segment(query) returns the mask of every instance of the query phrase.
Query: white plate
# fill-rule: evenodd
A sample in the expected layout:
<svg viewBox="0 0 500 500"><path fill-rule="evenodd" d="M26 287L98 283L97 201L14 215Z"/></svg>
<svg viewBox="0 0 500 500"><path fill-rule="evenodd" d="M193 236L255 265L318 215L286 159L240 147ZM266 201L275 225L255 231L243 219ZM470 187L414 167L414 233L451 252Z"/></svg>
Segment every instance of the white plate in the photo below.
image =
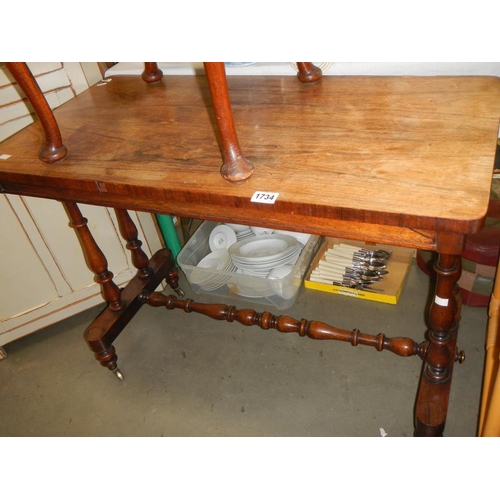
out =
<svg viewBox="0 0 500 500"><path fill-rule="evenodd" d="M269 270L260 271L256 271L248 269L242 269L243 274L253 276L262 277L266 278L268 276L269 272Z"/></svg>
<svg viewBox="0 0 500 500"><path fill-rule="evenodd" d="M230 223L226 223L224 224L234 230L237 234L240 233L248 231L250 231L250 227L247 225L234 224Z"/></svg>
<svg viewBox="0 0 500 500"><path fill-rule="evenodd" d="M250 228L252 232L256 235L271 234L274 232L274 229L267 228L263 227L251 226Z"/></svg>
<svg viewBox="0 0 500 500"><path fill-rule="evenodd" d="M274 268L269 274L269 279L279 280L284 278L290 274L291 274L294 265L288 264Z"/></svg>
<svg viewBox="0 0 500 500"><path fill-rule="evenodd" d="M210 253L201 260L191 274L190 281L195 284L206 287L211 285L224 278L219 275L208 272L209 270L222 271L232 268L233 265L227 249L221 249Z"/></svg>
<svg viewBox="0 0 500 500"><path fill-rule="evenodd" d="M237 238L238 241L252 237L254 237L255 236L253 232L249 229L249 230L241 232L237 232L236 234Z"/></svg>
<svg viewBox="0 0 500 500"><path fill-rule="evenodd" d="M220 249L212 252L203 258L197 265L197 267L212 269L217 270L226 269L230 263L231 259L229 253L227 249Z"/></svg>
<svg viewBox="0 0 500 500"><path fill-rule="evenodd" d="M232 245L229 250L230 255L234 262L247 263L264 263L282 259L295 252L298 246L297 240L293 237L288 235L274 234L268 234L242 240Z"/></svg>
<svg viewBox="0 0 500 500"><path fill-rule="evenodd" d="M273 268L288 264L295 264L298 259L300 254L301 249L298 245L297 250L292 253L288 255L283 258L277 259L273 259L272 261L260 262L256 263L250 262L236 262L237 267L247 270L256 271L256 272L261 271L267 270L269 271Z"/></svg>
<svg viewBox="0 0 500 500"><path fill-rule="evenodd" d="M311 236L310 234L296 232L283 230L275 230L275 233L280 234L286 234L294 237L304 246L306 245L309 240Z"/></svg>
<svg viewBox="0 0 500 500"><path fill-rule="evenodd" d="M211 250L214 251L221 249L227 249L238 240L235 231L227 225L222 224L215 227L211 232L209 239L209 245Z"/></svg>

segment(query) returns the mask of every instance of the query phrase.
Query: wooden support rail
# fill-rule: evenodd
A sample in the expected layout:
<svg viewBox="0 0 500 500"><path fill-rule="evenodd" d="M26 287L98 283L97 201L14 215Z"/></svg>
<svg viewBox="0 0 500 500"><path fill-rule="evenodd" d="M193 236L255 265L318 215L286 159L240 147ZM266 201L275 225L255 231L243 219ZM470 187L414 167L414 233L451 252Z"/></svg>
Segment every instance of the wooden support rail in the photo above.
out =
<svg viewBox="0 0 500 500"><path fill-rule="evenodd" d="M232 322L238 322L245 326L258 326L265 330L274 329L283 333L297 333L302 337L306 336L312 339L321 340L335 340L347 342L354 346L363 345L374 347L378 351L386 350L405 357L417 355L424 360L429 342L425 341L418 343L411 339L402 337L394 338L388 338L382 333L375 335L361 333L358 329L348 330L338 328L319 321L309 321L305 319L297 320L289 316L282 315L276 316L268 312L259 313L252 309L238 309L234 306L230 306L223 304L208 304L196 302L190 299L179 299L171 294L167 296L161 293L144 290L139 296L139 301L154 307L165 307L169 309L181 309L186 313L195 312L217 320Z"/></svg>

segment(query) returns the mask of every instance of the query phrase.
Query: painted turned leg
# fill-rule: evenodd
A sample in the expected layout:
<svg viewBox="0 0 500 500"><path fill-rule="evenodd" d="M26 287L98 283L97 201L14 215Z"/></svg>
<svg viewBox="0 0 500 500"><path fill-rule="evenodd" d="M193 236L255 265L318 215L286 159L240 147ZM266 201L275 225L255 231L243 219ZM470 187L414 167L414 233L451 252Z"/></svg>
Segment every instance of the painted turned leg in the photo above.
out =
<svg viewBox="0 0 500 500"><path fill-rule="evenodd" d="M233 119L226 78L224 63L219 62L215 63L204 63L205 70L209 86L221 141L223 164L221 168L221 174L224 179L233 182L238 182L247 179L252 175L254 168L253 164L245 158L240 147Z"/></svg>
<svg viewBox="0 0 500 500"><path fill-rule="evenodd" d="M429 323L430 329L428 333L429 341L426 358L423 365L416 405L415 420L415 436L442 436L446 420L453 368L455 361L463 362L464 358L463 353L457 353L456 345L460 312L460 302L456 284L461 270L457 264L458 259L456 255L444 254L440 253L434 268L436 275L436 283L435 292L429 313Z"/></svg>
<svg viewBox="0 0 500 500"><path fill-rule="evenodd" d="M33 107L42 125L45 136L45 142L38 154L39 158L44 162L53 163L63 160L67 154L67 148L63 143L58 125L53 113L46 100L44 95L26 63L22 62L6 62L5 64L23 91Z"/></svg>
<svg viewBox="0 0 500 500"><path fill-rule="evenodd" d="M315 83L319 81L322 77L322 73L321 69L310 62L297 62L298 71L297 74L298 79L303 83Z"/></svg>

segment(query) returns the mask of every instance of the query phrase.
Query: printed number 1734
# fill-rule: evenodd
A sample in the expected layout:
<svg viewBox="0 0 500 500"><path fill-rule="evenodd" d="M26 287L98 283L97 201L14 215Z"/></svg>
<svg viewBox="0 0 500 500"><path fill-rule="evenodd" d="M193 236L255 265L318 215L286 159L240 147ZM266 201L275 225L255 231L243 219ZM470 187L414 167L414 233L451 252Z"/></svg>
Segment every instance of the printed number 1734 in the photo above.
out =
<svg viewBox="0 0 500 500"><path fill-rule="evenodd" d="M256 191L252 196L250 201L260 203L274 204L279 195L279 193L264 192Z"/></svg>

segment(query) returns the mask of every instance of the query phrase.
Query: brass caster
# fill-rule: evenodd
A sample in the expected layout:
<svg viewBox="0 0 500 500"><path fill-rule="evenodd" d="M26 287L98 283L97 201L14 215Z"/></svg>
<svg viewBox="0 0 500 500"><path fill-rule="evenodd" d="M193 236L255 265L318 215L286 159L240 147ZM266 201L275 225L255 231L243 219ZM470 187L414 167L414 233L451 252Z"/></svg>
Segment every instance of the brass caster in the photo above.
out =
<svg viewBox="0 0 500 500"><path fill-rule="evenodd" d="M457 362L460 364L464 363L465 359L465 352L463 351L457 351L455 354L455 362Z"/></svg>
<svg viewBox="0 0 500 500"><path fill-rule="evenodd" d="M117 376L117 378L121 381L125 380L124 379L124 377L121 371L117 368L112 372Z"/></svg>
<svg viewBox="0 0 500 500"><path fill-rule="evenodd" d="M176 288L174 291L176 292L178 296L183 297L185 296L185 292L180 288Z"/></svg>

